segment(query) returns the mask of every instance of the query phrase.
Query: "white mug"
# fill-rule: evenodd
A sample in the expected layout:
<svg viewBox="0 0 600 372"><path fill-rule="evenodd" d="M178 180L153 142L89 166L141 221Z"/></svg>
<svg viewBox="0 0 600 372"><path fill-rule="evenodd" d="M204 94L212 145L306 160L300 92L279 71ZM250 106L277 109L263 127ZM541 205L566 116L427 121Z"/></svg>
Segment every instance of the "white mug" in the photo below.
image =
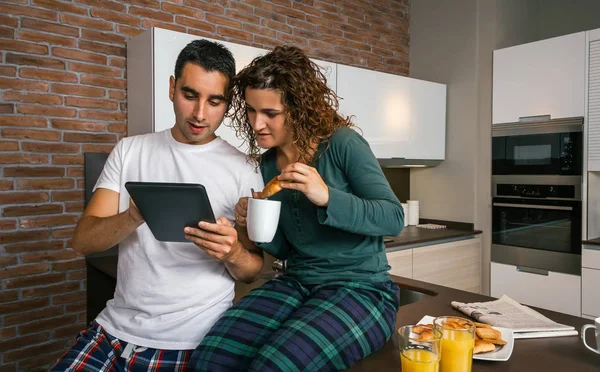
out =
<svg viewBox="0 0 600 372"><path fill-rule="evenodd" d="M581 335L584 345L589 349L594 352L598 354L600 354L600 317L599 317L595 319L595 324L587 324L582 327L581 331ZM595 329L596 345L596 349L594 349L586 343L585 337L586 331L589 329Z"/></svg>
<svg viewBox="0 0 600 372"><path fill-rule="evenodd" d="M251 241L259 243L267 243L272 241L276 232L278 226L281 206L281 201L259 199L253 198L249 198L248 202L247 219L247 227L248 235Z"/></svg>

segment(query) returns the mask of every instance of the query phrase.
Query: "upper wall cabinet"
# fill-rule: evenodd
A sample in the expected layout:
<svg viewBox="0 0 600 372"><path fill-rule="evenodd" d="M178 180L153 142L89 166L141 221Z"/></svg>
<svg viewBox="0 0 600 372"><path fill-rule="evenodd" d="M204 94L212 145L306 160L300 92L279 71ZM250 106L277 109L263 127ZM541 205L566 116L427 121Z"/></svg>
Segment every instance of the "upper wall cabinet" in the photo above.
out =
<svg viewBox="0 0 600 372"><path fill-rule="evenodd" d="M581 32L493 51L493 124L517 122L524 117L549 115L552 119L584 116L585 58L586 54L585 41L585 32Z"/></svg>
<svg viewBox="0 0 600 372"><path fill-rule="evenodd" d="M423 160L441 160L445 159L446 85L337 64L337 93L340 98L340 112L345 115L353 115L355 123L369 143L376 157L382 159L399 158Z"/></svg>
<svg viewBox="0 0 600 372"><path fill-rule="evenodd" d="M128 78L127 82L128 100L128 136L160 131L173 127L175 120L172 103L169 98L169 77L174 75L175 63L180 52L188 43L203 37L152 27L129 41L127 47L127 70ZM247 65L256 57L265 54L267 50L229 42L204 38L223 44L231 51L236 59L236 73ZM242 151L246 152L247 148L235 134L234 130L228 127L230 120L226 119L215 133ZM328 80L328 85L335 90L336 76L336 65L325 61L314 60L322 69Z"/></svg>
<svg viewBox="0 0 600 372"><path fill-rule="evenodd" d="M588 86L588 171L600 171L600 28L589 32Z"/></svg>

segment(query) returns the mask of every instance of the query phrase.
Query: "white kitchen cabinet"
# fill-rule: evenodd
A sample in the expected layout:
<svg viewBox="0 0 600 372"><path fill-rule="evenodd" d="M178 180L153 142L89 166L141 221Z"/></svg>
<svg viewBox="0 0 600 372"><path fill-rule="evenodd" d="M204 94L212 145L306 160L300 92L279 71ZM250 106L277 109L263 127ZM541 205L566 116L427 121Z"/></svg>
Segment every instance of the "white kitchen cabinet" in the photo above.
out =
<svg viewBox="0 0 600 372"><path fill-rule="evenodd" d="M391 267L389 272L391 275L395 275L408 278L413 278L413 249L407 249L391 252L386 254L388 263Z"/></svg>
<svg viewBox="0 0 600 372"><path fill-rule="evenodd" d="M204 37L157 28L150 28L128 42L127 49L127 67L128 77L127 81L128 101L128 136L134 135L155 132L170 128L174 125L175 118L172 103L169 98L169 77L174 75L175 63L179 52L190 42ZM236 72L247 65L255 58L268 52L267 50L219 40L204 38L223 44L232 52L236 61ZM227 117L216 132L219 136L246 153L247 148L240 139L236 137L234 130L227 126L230 121ZM336 64L318 60L312 60L321 67L328 80L328 85L335 91L336 77Z"/></svg>
<svg viewBox="0 0 600 372"><path fill-rule="evenodd" d="M600 250L587 248L585 248L590 246L583 245L582 254L582 267L600 270Z"/></svg>
<svg viewBox="0 0 600 372"><path fill-rule="evenodd" d="M493 124L516 122L522 117L545 115L550 115L551 119L586 116L584 110L586 39L585 32L576 33L497 50L493 54Z"/></svg>
<svg viewBox="0 0 600 372"><path fill-rule="evenodd" d="M572 275L549 271L546 275L519 270L516 266L491 262L491 296L496 297L506 295L523 304L533 306L581 317L581 277Z"/></svg>
<svg viewBox="0 0 600 372"><path fill-rule="evenodd" d="M587 32L589 36L588 55L588 138L588 171L600 171L600 29Z"/></svg>
<svg viewBox="0 0 600 372"><path fill-rule="evenodd" d="M351 115L376 156L381 159L398 158L432 160L443 160L445 156L446 110L446 85L390 74L337 64L337 93L340 98L340 112L345 115Z"/></svg>
<svg viewBox="0 0 600 372"><path fill-rule="evenodd" d="M600 315L600 270L582 268L582 313L588 316L599 317Z"/></svg>
<svg viewBox="0 0 600 372"><path fill-rule="evenodd" d="M477 293L481 293L481 237L478 236L474 238L416 248L413 249L413 277L414 279L458 289Z"/></svg>

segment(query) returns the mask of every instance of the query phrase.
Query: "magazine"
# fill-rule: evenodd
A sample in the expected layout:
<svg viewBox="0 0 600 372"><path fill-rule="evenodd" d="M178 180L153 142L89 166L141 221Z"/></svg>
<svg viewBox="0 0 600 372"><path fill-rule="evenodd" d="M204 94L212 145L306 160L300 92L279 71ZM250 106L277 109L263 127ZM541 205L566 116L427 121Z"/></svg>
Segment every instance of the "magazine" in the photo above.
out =
<svg viewBox="0 0 600 372"><path fill-rule="evenodd" d="M471 303L464 303L453 301L451 306L478 322L500 327L513 329L515 338L530 338L553 337L577 335L578 333L574 327L555 322L536 311L528 307L521 304L507 296L505 294L497 300L485 302Z"/></svg>

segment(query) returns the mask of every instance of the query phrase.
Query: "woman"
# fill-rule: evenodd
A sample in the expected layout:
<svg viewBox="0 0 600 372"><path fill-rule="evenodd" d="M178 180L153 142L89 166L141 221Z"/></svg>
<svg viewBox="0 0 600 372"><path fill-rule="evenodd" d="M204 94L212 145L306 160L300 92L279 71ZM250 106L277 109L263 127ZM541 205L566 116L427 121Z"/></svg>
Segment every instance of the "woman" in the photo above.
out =
<svg viewBox="0 0 600 372"><path fill-rule="evenodd" d="M277 258L287 260L287 274L271 280L245 296L217 322L195 351L190 365L197 370L224 371L244 370L259 371L292 370L320 371L344 369L383 346L395 329L395 316L398 306L398 287L391 281L382 236L399 234L404 224L401 204L391 189L366 141L351 128L352 123L337 112L338 103L336 94L327 87L325 78L317 66L299 48L284 46L254 60L234 78L233 124L238 134L243 136L249 145L251 156L259 161L264 183L277 176L283 189L269 199L282 201L280 221L274 241L259 246ZM236 223L245 225L247 199L241 199L236 206ZM262 156L259 149L268 149Z"/></svg>

